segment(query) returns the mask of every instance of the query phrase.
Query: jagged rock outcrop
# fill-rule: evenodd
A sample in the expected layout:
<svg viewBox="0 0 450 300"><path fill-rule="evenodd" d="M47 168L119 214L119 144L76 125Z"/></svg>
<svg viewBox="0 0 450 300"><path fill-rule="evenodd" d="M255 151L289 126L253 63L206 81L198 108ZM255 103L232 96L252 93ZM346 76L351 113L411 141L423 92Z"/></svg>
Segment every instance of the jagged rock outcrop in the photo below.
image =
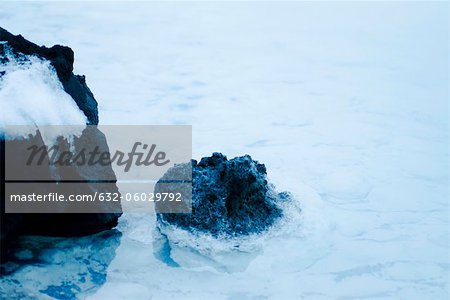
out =
<svg viewBox="0 0 450 300"><path fill-rule="evenodd" d="M65 91L72 97L81 111L85 114L88 119L89 124L98 124L98 104L89 88L87 86L84 75L77 75L73 74L74 53L70 47L58 45L48 48L44 46L39 46L27 40L20 35L13 35L6 30L0 27L0 42L6 42L9 48L13 50L13 53L28 55L33 55L50 61L52 65L55 69L59 79L61 82ZM0 54L3 50L3 47L0 48Z"/></svg>
<svg viewBox="0 0 450 300"><path fill-rule="evenodd" d="M44 144L42 139L38 134L31 140L5 140L0 134L0 167L1 193L0 197L1 203L1 229L0 239L2 260L6 259L9 253L15 250L10 247L15 239L21 235L32 234L52 236L81 236L95 233L115 227L121 214L120 202L108 204L104 207L105 213L33 213L28 214L20 213L5 213L5 143L16 144L18 149L26 143L37 144ZM4 29L0 28L0 63L8 63L8 57L3 54L7 46L9 52L19 57L23 55L32 55L49 61L54 68L64 89L73 99L79 108L87 116L87 124L94 125L98 124L98 114L97 103L92 93L87 86L84 76L73 75L74 52L68 47L57 45L50 48L43 46L38 46L19 35L15 36ZM65 193L84 194L90 194L98 192L118 193L115 175L110 165L103 166L96 165L94 166L74 166L70 168L54 168L42 171L39 175L40 180L49 182L42 186L42 191L36 186L36 192L57 192L62 189L57 182L66 179L84 181L84 183L64 190ZM103 151L108 151L108 146L105 135L93 126L89 126L74 142L75 149L82 146L83 141L88 141L94 146L98 146ZM109 182L102 184L95 184L91 181L101 180L107 178ZM63 203L58 206L61 212L67 211L67 204ZM62 145L66 141L59 141L60 145L67 147L67 145ZM9 99L2 99L3 102Z"/></svg>
<svg viewBox="0 0 450 300"><path fill-rule="evenodd" d="M215 153L210 157L202 158L200 162L192 160L192 213L158 213L158 220L161 227L168 223L192 231L200 231L209 233L215 236L223 235L228 236L237 236L263 232L273 225L283 214L279 204L290 197L288 193L276 193L273 186L268 183L265 166L255 161L248 155L228 160L222 153ZM170 178L174 178L174 174L191 171L188 165L176 165L165 174L157 184L155 188L155 193L176 191L178 183L167 184ZM162 202L156 202L156 211L168 211L167 205L175 205ZM187 201L177 205L191 205Z"/></svg>

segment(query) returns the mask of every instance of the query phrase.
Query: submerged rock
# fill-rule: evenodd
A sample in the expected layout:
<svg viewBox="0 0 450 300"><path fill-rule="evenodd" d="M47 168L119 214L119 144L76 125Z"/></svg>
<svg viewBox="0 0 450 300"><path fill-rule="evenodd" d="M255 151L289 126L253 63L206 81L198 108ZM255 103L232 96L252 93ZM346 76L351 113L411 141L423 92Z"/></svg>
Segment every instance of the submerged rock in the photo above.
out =
<svg viewBox="0 0 450 300"><path fill-rule="evenodd" d="M89 295L93 294L107 281L107 269L116 255L116 251L120 244L121 234L117 229L89 236L64 238L56 237L26 236L21 237L14 242L17 249L9 261L0 266L0 299L84 299Z"/></svg>
<svg viewBox="0 0 450 300"><path fill-rule="evenodd" d="M157 217L160 225L171 224L192 231L198 230L217 236L221 235L232 236L246 235L265 231L271 226L283 215L279 204L289 198L289 193L276 193L273 186L268 183L265 166L255 161L248 155L228 160L222 153L215 153L210 157L202 158L200 162L192 160L192 213L158 213ZM167 192L175 190L177 183L169 186L164 181L173 177L173 173L190 172L191 168L186 165L177 165L166 173L157 184L155 188L155 193ZM163 202L156 202L156 211L167 211L167 204ZM190 201L179 205L191 205Z"/></svg>

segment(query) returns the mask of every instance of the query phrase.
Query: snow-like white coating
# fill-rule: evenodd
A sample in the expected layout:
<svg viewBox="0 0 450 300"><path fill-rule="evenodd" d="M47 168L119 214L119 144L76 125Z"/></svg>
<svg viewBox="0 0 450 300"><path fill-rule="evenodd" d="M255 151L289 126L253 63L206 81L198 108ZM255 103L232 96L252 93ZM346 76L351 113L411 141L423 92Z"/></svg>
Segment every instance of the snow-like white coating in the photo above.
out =
<svg viewBox="0 0 450 300"><path fill-rule="evenodd" d="M86 125L86 118L82 111L78 108L75 102L70 95L65 92L61 83L58 78L55 70L49 61L33 56L24 56L14 57L7 48L5 56L8 62L0 64L0 108L0 133L4 133L6 138L14 138L23 137L28 134L32 134L39 128L41 132L45 131L49 134L53 134L67 136L65 131L73 129L66 127L51 127L50 131L48 125ZM49 140L54 138L48 136Z"/></svg>

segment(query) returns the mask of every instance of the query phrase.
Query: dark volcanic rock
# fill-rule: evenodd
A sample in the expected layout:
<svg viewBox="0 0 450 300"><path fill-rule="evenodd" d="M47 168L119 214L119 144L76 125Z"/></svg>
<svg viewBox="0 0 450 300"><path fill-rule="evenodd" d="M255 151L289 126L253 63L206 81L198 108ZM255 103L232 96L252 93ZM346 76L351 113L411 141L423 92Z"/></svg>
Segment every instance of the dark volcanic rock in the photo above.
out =
<svg viewBox="0 0 450 300"><path fill-rule="evenodd" d="M121 208L120 203L106 205L104 209L105 213L39 213L17 214L5 213L5 143L17 144L18 148L25 149L26 143L40 144L39 140L6 140L0 135L0 200L1 225L0 229L1 258L6 259L14 250L10 245L21 235L34 234L52 236L81 236L95 233L115 227L121 214ZM98 124L98 113L96 100L86 84L84 76L80 76L72 74L74 59L74 52L68 47L57 45L50 48L43 46L38 46L28 41L19 35L15 36L0 27L0 63L8 63L8 59L4 52L6 48L20 59L21 55L33 55L51 62L65 90L74 100L78 106L88 118L88 124ZM36 193L59 192L60 187L56 182L66 180L70 175L70 180L74 179L83 181L100 180L105 176L111 181L110 183L96 184L89 182L75 187L70 191L74 194L91 194L98 192L118 193L114 173L110 165L104 166L75 166L68 172L54 167L43 170L39 175L40 180L51 182L36 188ZM97 145L101 151L109 151L105 136L95 126L89 126L76 141L88 140L93 145ZM67 204L61 204L60 211L68 211ZM40 135L33 138L40 139Z"/></svg>
<svg viewBox="0 0 450 300"><path fill-rule="evenodd" d="M205 157L198 163L193 159L192 164L192 213L158 213L158 221L162 224L169 223L191 231L199 230L204 232L208 232L215 236L221 235L236 236L262 232L269 228L276 220L282 216L282 211L279 206L280 201L286 201L288 193L277 194L267 180L265 166L255 161L248 155L228 160L223 154L215 153L210 157ZM166 173L157 184L155 188L155 193L169 191L165 180L172 178L174 173L187 172L191 171L186 165L177 165ZM157 202L156 211L168 211L163 202ZM175 182L172 187L172 191L177 188Z"/></svg>
<svg viewBox="0 0 450 300"><path fill-rule="evenodd" d="M0 42L6 42L8 47L16 54L33 55L50 61L56 71L65 91L74 99L81 111L83 111L88 119L89 124L98 124L98 108L97 102L89 88L87 87L84 76L76 75L73 74L74 53L71 48L66 46L56 45L50 48L43 46L39 46L27 40L20 35L15 36L4 29L0 27ZM0 44L0 54L2 54L5 46Z"/></svg>

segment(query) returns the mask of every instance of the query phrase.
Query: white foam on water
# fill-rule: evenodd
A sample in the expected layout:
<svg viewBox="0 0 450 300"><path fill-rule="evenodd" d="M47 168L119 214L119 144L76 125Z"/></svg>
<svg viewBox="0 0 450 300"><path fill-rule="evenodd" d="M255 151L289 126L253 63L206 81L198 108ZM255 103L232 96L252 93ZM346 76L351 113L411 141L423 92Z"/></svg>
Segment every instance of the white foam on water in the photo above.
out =
<svg viewBox="0 0 450 300"><path fill-rule="evenodd" d="M41 59L35 56L24 56L15 57L6 50L7 63L0 64L0 70L3 74L0 78L0 104L1 108L0 127L0 133L4 134L6 138L25 138L30 134L34 135L39 128L46 144L51 144L59 136L70 137L73 133L73 127L61 126L47 126L51 125L86 125L86 117L69 94L65 92L55 70L49 61Z"/></svg>
<svg viewBox="0 0 450 300"><path fill-rule="evenodd" d="M286 262L296 261L295 266L291 264L290 268L302 269L313 263L329 250L329 244L325 243L323 237L328 234L332 226L320 211L321 203L320 196L312 189L302 184L297 183L290 200L279 204L283 212L283 217L275 222L268 230L259 234L252 234L247 236L235 237L222 236L217 238L208 233L198 231L190 232L172 225L159 226L159 230L167 239L171 249L171 258L183 268L192 271L202 271L207 270L213 272L222 272L226 273L245 272L253 260L265 261L278 266L278 270L283 272L289 267ZM289 251L289 245L293 248L298 251Z"/></svg>

